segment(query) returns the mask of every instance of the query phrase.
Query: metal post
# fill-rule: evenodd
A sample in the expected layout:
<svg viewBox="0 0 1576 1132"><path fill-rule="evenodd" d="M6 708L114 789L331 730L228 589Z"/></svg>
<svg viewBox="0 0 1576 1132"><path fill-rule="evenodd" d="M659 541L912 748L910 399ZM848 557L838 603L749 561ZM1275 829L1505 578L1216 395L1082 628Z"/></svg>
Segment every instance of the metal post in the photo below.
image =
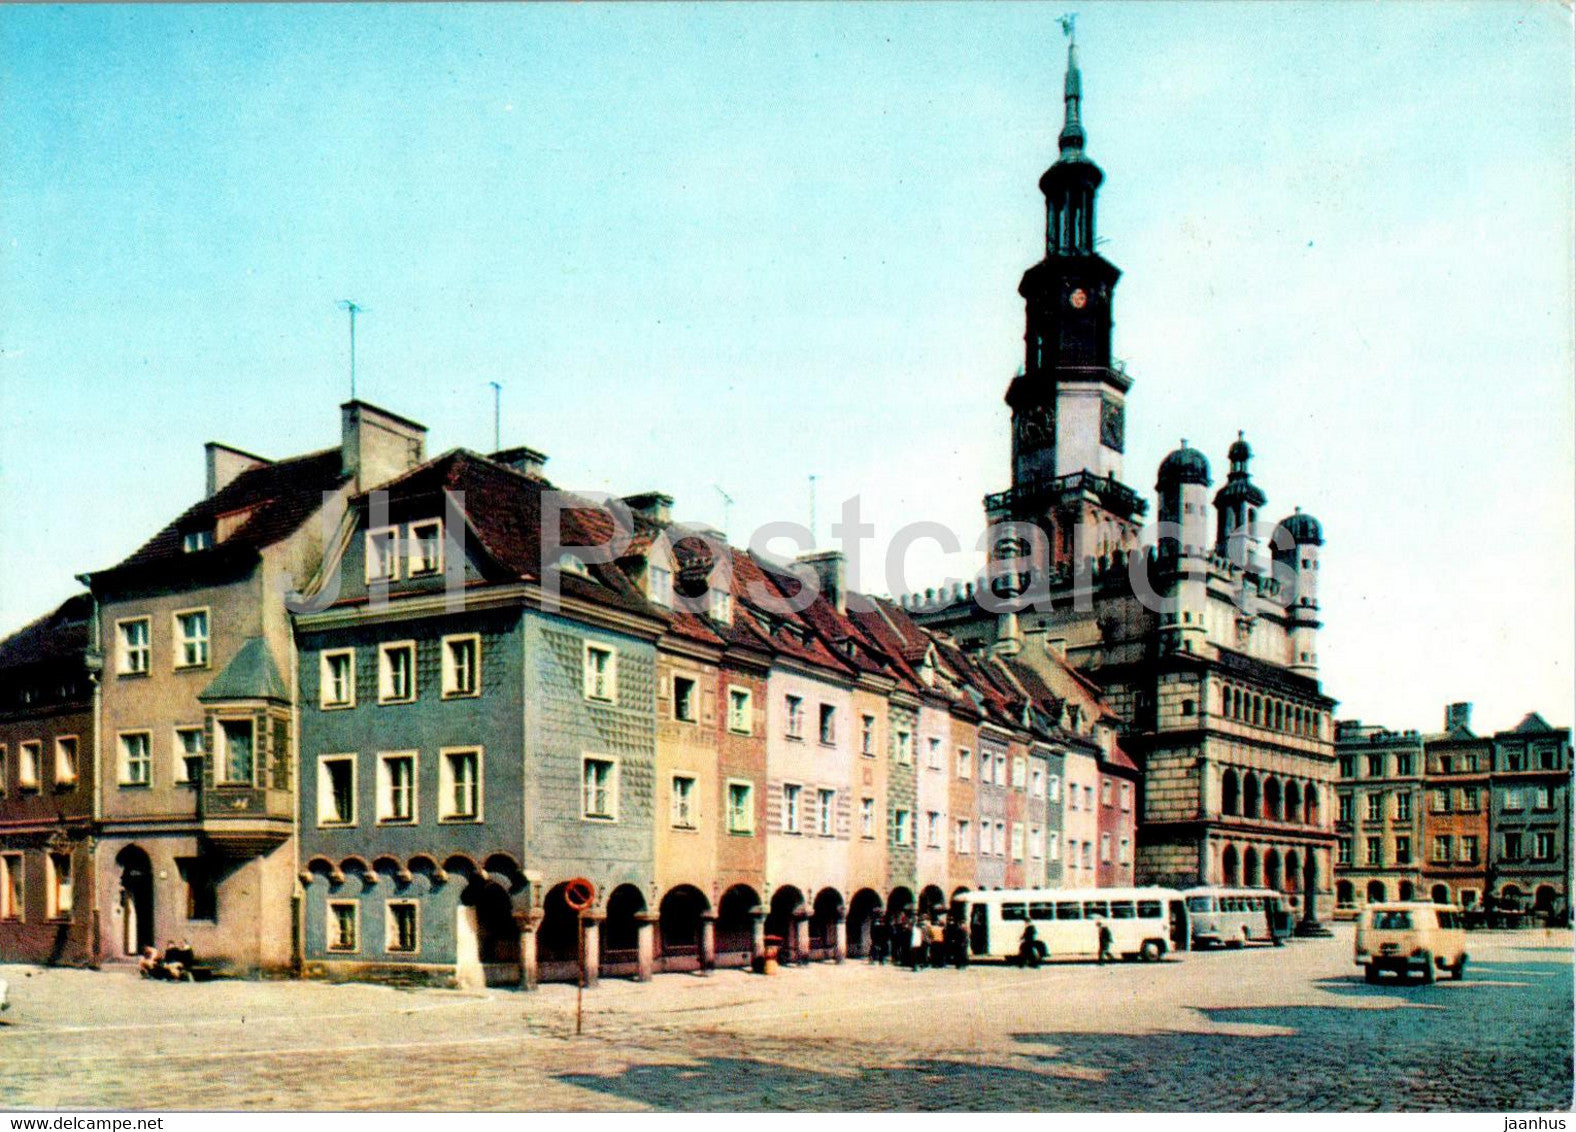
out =
<svg viewBox="0 0 1576 1132"><path fill-rule="evenodd" d="M501 450L501 386L499 382L488 382L494 392L494 439L493 452L495 453Z"/></svg>
<svg viewBox="0 0 1576 1132"><path fill-rule="evenodd" d="M582 910L577 916L578 934L578 970L576 1010L576 1035L580 1036L582 1032L583 1016L583 993L586 981L585 920L585 915Z"/></svg>

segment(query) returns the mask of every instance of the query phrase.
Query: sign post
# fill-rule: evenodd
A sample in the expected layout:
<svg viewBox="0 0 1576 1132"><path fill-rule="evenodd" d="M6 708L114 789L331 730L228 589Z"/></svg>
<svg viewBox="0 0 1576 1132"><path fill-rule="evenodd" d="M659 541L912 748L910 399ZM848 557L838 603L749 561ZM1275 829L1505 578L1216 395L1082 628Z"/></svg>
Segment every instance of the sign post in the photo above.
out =
<svg viewBox="0 0 1576 1132"><path fill-rule="evenodd" d="M578 968L575 1036L581 1035L583 1023L583 994L586 983L585 914L595 901L595 886L589 879L575 878L566 883L564 894L564 899L569 908L577 914L577 948Z"/></svg>

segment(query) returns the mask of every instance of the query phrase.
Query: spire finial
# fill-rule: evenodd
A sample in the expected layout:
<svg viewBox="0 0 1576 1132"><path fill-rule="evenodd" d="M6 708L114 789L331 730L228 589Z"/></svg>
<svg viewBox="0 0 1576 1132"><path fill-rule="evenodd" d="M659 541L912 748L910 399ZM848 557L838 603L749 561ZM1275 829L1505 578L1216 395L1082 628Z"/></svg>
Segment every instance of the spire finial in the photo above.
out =
<svg viewBox="0 0 1576 1132"><path fill-rule="evenodd" d="M1085 141L1085 136L1081 123L1081 76L1078 66L1076 50L1076 12L1059 16L1058 21L1068 40L1068 59L1064 86L1065 116L1064 126L1059 138L1060 149L1065 153L1070 150L1081 151Z"/></svg>

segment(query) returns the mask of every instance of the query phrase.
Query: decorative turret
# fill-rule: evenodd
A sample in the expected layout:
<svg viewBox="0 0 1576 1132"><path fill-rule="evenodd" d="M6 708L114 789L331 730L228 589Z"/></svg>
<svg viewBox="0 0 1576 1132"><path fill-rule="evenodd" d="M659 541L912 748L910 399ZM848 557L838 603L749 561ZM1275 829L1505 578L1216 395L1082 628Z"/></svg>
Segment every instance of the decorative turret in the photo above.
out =
<svg viewBox="0 0 1576 1132"><path fill-rule="evenodd" d="M1209 466L1204 454L1189 446L1185 438L1179 447L1162 461L1157 478L1158 516L1161 523L1175 523L1183 529L1180 542L1173 538L1163 536L1159 541L1160 553L1192 555L1207 553L1207 490L1211 482Z"/></svg>
<svg viewBox="0 0 1576 1132"><path fill-rule="evenodd" d="M1207 582L1202 558L1207 555L1207 490L1211 482L1207 459L1185 440L1161 462L1157 478L1158 516L1161 523L1172 526L1158 539L1157 556L1160 568L1157 583L1166 605L1162 612L1161 646L1169 650L1202 653L1206 644Z"/></svg>
<svg viewBox="0 0 1576 1132"><path fill-rule="evenodd" d="M1260 543L1252 529L1258 518L1258 510L1268 501L1264 492L1253 483L1248 467L1253 452L1240 431L1237 439L1228 450L1229 469L1227 481L1213 499L1217 515L1216 553L1227 557L1235 564L1255 572L1261 572Z"/></svg>
<svg viewBox="0 0 1576 1132"><path fill-rule="evenodd" d="M1291 568L1294 578L1291 600L1287 608L1290 629L1289 666L1291 670L1314 677L1317 671L1316 633L1320 626L1317 589L1319 548L1323 545L1322 527L1312 515L1303 513L1300 508L1280 522L1273 553L1277 561Z"/></svg>

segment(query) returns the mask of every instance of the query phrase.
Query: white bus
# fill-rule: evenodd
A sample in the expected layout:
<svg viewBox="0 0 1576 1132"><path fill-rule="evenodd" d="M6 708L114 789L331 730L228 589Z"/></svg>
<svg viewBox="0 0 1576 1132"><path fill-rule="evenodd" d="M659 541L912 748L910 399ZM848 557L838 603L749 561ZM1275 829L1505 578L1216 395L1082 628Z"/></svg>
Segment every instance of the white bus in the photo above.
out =
<svg viewBox="0 0 1576 1132"><path fill-rule="evenodd" d="M1026 929L1034 928L1034 962L1048 959L1095 958L1099 953L1099 926L1103 923L1111 930L1111 954L1126 959L1157 960L1168 951L1188 949L1187 915L1183 895L1174 889L1140 888L1041 889L970 891L959 894L953 901L954 912L967 918L971 957L1018 960Z"/></svg>
<svg viewBox="0 0 1576 1132"><path fill-rule="evenodd" d="M1288 933L1289 919L1282 906L1280 894L1270 889L1213 887L1188 888L1185 893L1190 924L1192 945L1195 949L1210 946L1241 947L1250 942L1266 942L1279 945Z"/></svg>

